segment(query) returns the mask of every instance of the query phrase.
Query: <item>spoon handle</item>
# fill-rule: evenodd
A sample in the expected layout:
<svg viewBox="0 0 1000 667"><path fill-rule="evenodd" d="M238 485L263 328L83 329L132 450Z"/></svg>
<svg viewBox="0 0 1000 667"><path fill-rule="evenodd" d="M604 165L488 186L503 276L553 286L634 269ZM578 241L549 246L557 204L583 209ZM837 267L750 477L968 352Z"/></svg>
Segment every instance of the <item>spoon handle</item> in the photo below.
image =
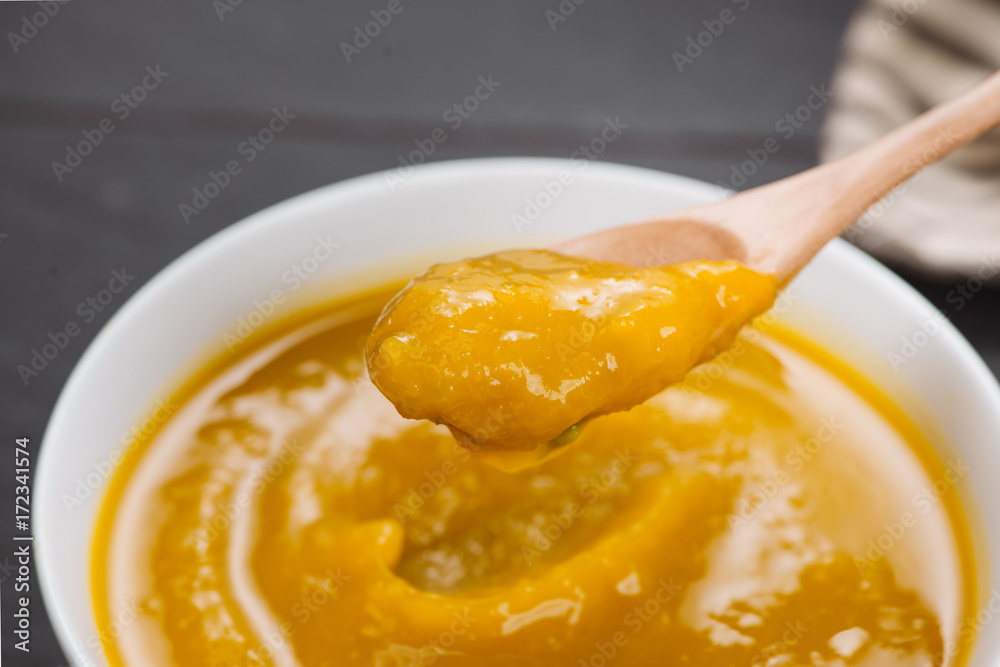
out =
<svg viewBox="0 0 1000 667"><path fill-rule="evenodd" d="M960 96L938 106L873 142L847 155L784 180L738 194L722 202L703 208L705 219L729 230L742 239L746 247L745 263L756 270L775 275L781 283L788 282L831 239L839 235L876 202L904 181L957 148L975 139L1000 123L1000 72L996 72Z"/></svg>

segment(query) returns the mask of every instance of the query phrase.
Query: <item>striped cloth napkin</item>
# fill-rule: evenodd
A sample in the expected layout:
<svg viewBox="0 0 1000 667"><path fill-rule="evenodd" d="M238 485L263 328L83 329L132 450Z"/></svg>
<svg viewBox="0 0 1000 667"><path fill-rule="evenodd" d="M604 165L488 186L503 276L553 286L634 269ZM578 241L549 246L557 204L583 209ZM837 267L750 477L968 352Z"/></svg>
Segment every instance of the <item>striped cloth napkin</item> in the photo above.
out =
<svg viewBox="0 0 1000 667"><path fill-rule="evenodd" d="M933 106L954 97L1000 67L1000 0L871 0L856 13L845 35L841 60L834 78L832 105L821 132L820 155L823 161L838 157L873 140ZM977 275L992 282L1000 282L1000 131L995 131L928 168L886 196L844 234L847 239L888 262L904 265L938 279Z"/></svg>

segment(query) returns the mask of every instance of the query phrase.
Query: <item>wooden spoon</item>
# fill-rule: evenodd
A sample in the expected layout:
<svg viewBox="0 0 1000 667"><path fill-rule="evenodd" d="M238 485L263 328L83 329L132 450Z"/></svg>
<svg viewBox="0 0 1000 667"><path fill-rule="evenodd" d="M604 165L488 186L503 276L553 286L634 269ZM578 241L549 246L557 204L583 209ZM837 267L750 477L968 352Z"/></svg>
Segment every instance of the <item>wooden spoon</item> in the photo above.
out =
<svg viewBox="0 0 1000 667"><path fill-rule="evenodd" d="M794 277L828 241L840 234L889 191L935 161L1000 124L1000 72L995 73L960 96L929 111L874 142L843 157L788 178L735 195L721 202L679 210L654 221L620 226L553 245L553 250L569 255L642 266L702 259L715 260L734 259L761 273L774 275L782 285Z"/></svg>
<svg viewBox="0 0 1000 667"><path fill-rule="evenodd" d="M694 260L736 260L759 273L773 275L782 286L798 273L827 242L838 235L892 189L927 166L1000 123L1000 71L957 98L935 108L876 141L848 155L786 179L732 196L724 201L681 210L654 221L619 226L556 244L552 249L567 255L644 267ZM459 443L478 450L480 442L457 428L451 428ZM531 464L511 459L504 463L516 468ZM552 441L550 448L563 443Z"/></svg>

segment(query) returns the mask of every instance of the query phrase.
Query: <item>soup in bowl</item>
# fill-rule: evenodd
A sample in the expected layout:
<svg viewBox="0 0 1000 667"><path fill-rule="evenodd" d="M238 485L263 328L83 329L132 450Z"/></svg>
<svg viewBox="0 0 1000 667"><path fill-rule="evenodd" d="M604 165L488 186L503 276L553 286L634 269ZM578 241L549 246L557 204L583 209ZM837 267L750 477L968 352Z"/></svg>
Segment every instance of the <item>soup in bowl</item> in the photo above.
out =
<svg viewBox="0 0 1000 667"><path fill-rule="evenodd" d="M445 427L401 418L366 376L364 349L376 317L404 281L428 263L505 247L530 247L714 198L716 189L684 179L628 167L543 160L488 160L423 167L400 186L377 174L318 191L270 209L216 236L167 268L120 311L85 356L66 388L46 437L39 488L43 521L37 538L44 584L64 644L75 658L117 665L812 664L986 664L998 651L987 632L994 541L1000 530L975 509L997 501L988 481L1000 403L990 374L948 323L888 271L843 243L833 243L731 347L639 407L589 420L577 438L537 465L502 471L456 444ZM572 182L534 219L523 212L551 179ZM509 419L500 405L476 425L489 433ZM924 334L918 354L900 349L918 331ZM565 389L524 378L538 392ZM104 471L95 490L86 481L93 470Z"/></svg>

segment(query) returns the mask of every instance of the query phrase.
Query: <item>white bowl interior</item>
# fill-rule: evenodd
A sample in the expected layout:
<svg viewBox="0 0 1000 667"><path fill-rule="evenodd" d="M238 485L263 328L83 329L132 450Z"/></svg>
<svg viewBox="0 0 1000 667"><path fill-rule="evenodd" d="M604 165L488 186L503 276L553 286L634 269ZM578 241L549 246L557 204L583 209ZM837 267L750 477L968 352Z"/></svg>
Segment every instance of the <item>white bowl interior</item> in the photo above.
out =
<svg viewBox="0 0 1000 667"><path fill-rule="evenodd" d="M209 239L170 265L125 304L89 347L64 389L45 435L36 485L36 555L44 596L62 645L76 665L107 665L91 647L97 632L92 606L90 564L92 536L110 471L126 435L202 361L226 351L225 334L238 334L237 322L272 322L320 296L333 297L414 273L428 263L488 249L537 245L721 197L717 187L669 174L611 164L520 158L448 162L420 167L393 191L380 173L321 188L261 212ZM941 456L960 456L971 468L964 491L980 509L1000 506L1000 487L992 479L1000 464L1000 389L982 361L949 323L944 322L905 363L893 369L887 354L899 351L938 312L899 278L853 247L839 241L829 245L789 288L799 298L783 318L876 382L928 432L940 434L947 445ZM980 578L995 582L1000 569L1000 513L978 515L984 532ZM1000 632L981 635L971 665L995 664L1000 652ZM285 301L265 317L254 304L271 298L277 289ZM296 265L311 271L298 288L288 272ZM553 197L560 172L568 173L573 181ZM332 242L339 245L326 259L324 251ZM68 497L80 501L69 509Z"/></svg>

